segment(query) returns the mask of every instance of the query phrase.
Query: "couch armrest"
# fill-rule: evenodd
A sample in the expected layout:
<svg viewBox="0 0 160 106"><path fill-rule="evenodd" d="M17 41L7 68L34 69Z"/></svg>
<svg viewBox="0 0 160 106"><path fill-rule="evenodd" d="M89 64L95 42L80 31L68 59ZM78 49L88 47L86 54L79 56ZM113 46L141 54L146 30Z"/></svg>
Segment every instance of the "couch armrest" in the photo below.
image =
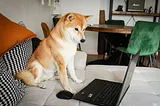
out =
<svg viewBox="0 0 160 106"><path fill-rule="evenodd" d="M86 53L81 51L77 51L75 57L74 62L76 71L77 70L84 70L86 66L87 54Z"/></svg>

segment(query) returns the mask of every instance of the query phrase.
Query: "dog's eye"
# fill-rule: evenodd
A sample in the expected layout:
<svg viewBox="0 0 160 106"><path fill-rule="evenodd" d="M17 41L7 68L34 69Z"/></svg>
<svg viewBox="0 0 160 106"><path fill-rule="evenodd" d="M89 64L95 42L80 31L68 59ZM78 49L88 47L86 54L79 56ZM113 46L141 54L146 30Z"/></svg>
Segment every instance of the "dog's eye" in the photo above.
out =
<svg viewBox="0 0 160 106"><path fill-rule="evenodd" d="M75 28L76 31L78 31L78 28Z"/></svg>
<svg viewBox="0 0 160 106"><path fill-rule="evenodd" d="M84 32L86 29L83 29Z"/></svg>

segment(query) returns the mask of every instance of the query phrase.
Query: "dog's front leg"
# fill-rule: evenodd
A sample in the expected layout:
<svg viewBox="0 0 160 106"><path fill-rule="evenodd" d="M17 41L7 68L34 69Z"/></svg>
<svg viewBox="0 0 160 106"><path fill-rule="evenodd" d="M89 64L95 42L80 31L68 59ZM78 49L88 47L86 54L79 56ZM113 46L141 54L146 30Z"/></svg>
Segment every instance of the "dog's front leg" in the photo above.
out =
<svg viewBox="0 0 160 106"><path fill-rule="evenodd" d="M83 81L82 80L77 78L75 71L74 64L74 58L72 58L70 62L69 62L67 66L68 72L72 80L76 82L77 83L82 83Z"/></svg>
<svg viewBox="0 0 160 106"><path fill-rule="evenodd" d="M72 92L73 92L73 91L69 85L68 76L67 75L66 66L64 64L64 66L59 64L58 66L59 68L59 77L63 87L64 87L64 89L69 91Z"/></svg>
<svg viewBox="0 0 160 106"><path fill-rule="evenodd" d="M66 69L66 65L64 59L59 53L55 52L52 54L54 54L54 58L57 65L57 67L59 71L59 77L62 85L64 89L73 93L75 93L71 88L69 85L69 83Z"/></svg>

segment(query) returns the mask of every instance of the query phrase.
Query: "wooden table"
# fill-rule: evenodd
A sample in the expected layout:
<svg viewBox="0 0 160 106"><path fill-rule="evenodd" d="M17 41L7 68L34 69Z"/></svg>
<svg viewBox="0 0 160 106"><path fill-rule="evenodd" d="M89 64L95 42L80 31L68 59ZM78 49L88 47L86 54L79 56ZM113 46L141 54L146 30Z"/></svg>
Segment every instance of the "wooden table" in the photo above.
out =
<svg viewBox="0 0 160 106"><path fill-rule="evenodd" d="M98 24L93 24L95 25L88 26L86 29L86 31L91 31L100 32L115 33L119 33L120 35L123 34L131 34L132 31L134 27L130 26L124 26L116 25L112 25ZM104 54L105 52L104 47L105 49L105 43L104 39L105 33L99 33L98 36L99 36L98 39L98 51L97 49L98 53L99 54Z"/></svg>
<svg viewBox="0 0 160 106"><path fill-rule="evenodd" d="M94 24L94 25L89 26L85 29L88 31L104 32L114 33L127 34L131 34L133 27L131 26L126 26L114 25L110 25L100 24L102 25L98 24Z"/></svg>

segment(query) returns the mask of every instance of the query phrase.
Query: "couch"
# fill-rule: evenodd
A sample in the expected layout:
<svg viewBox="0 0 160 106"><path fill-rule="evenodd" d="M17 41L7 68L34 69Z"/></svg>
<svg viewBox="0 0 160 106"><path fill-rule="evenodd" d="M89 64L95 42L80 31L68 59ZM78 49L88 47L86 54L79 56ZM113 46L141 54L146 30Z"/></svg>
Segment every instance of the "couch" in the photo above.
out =
<svg viewBox="0 0 160 106"><path fill-rule="evenodd" d="M124 97L120 105L121 106L160 106L160 76L160 69L155 68L143 67L136 67L131 84L131 85L128 91ZM16 104L14 105L21 106L91 106L93 105L89 104L75 100L65 100L59 99L55 96L59 91L63 90L59 80L51 80L45 82L47 86L46 85L46 89L42 89L37 87L30 87L26 86L18 88L20 89L24 89L24 94L22 94L22 98L18 100ZM75 64L76 72L78 77L84 80L85 81L81 84L77 84L75 83L71 80L69 80L69 83L74 90L79 91L95 78L105 79L111 81L122 82L127 66L97 65L90 65L86 66L85 64L86 64L87 55L85 52L77 51L75 58ZM31 47L33 48L33 43ZM28 47L30 46L26 46L24 47ZM21 45L25 43L20 44ZM31 41L30 39L29 42Z"/></svg>

